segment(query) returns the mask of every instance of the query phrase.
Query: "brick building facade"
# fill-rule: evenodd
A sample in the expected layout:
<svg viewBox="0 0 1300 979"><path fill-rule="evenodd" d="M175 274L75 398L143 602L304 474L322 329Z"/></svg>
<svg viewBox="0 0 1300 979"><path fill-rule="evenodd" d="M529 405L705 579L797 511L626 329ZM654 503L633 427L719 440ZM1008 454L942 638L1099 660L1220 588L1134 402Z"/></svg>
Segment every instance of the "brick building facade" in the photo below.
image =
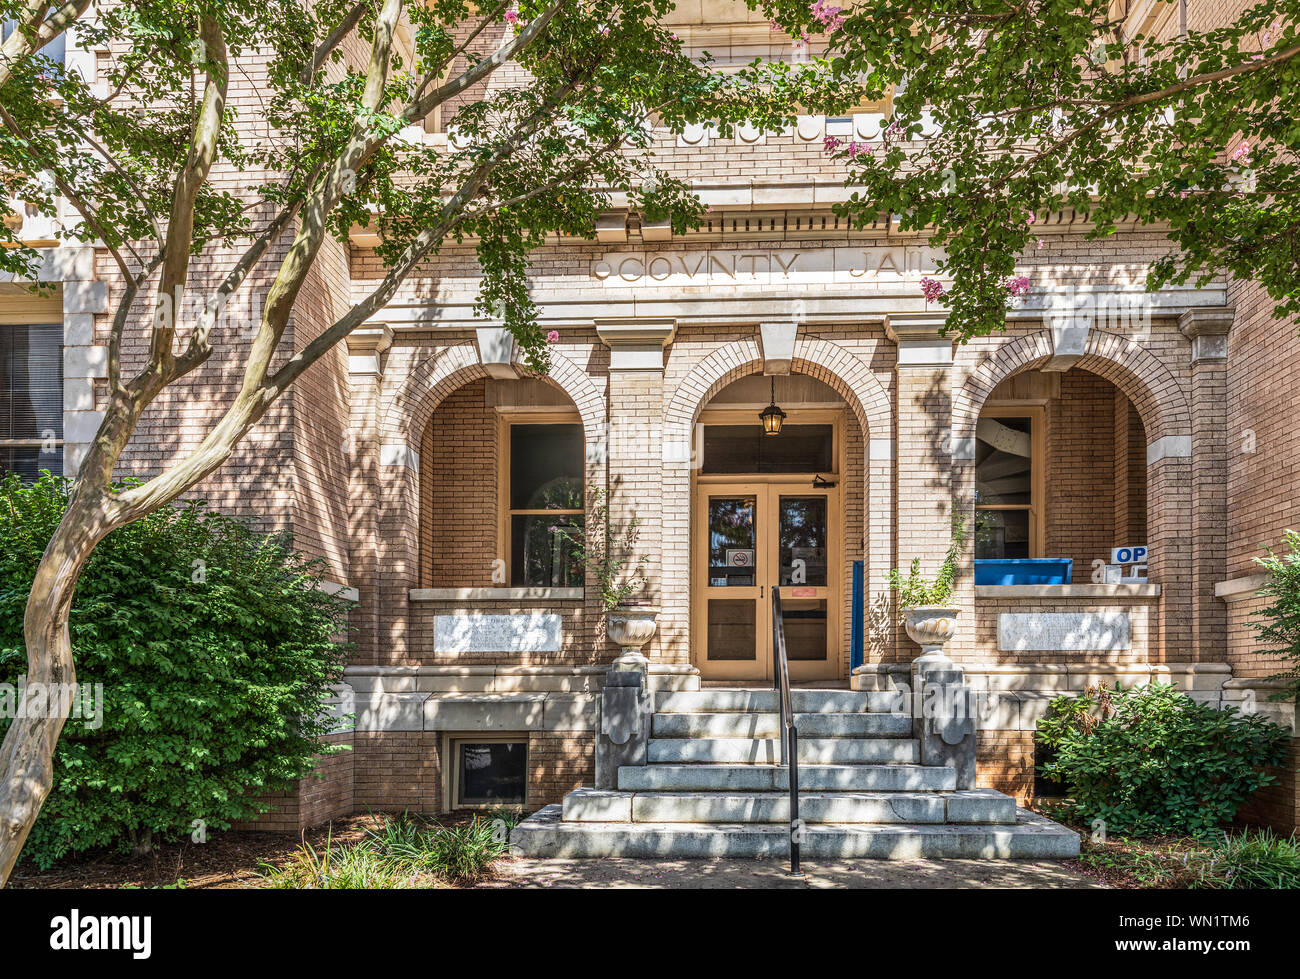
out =
<svg viewBox="0 0 1300 979"><path fill-rule="evenodd" d="M1256 285L1226 280L1145 293L1145 267L1167 247L1158 229L1122 227L1105 241L1088 240L1086 217L1067 212L1039 216L1041 246L1019 263L1033 290L1010 311L1005 332L955 345L918 285L936 258L926 240L900 233L887 220L856 230L830 210L849 193L822 144L826 135L878 139L886 106L841 118L803 117L787 132L660 134L657 158L691 180L710 213L701 229L676 236L615 200L593 241L556 239L533 255L531 287L544 328L558 332L547 377L529 376L503 330L472 314L478 274L472 247L449 245L331 359L313 369L197 495L295 534L355 601L356 654L342 695L355 728L338 736L353 747L283 803L273 825L304 825L361 809L441 810L475 804L472 771L522 764L525 806L536 808L591 780L597 693L615 655L596 583L578 574L565 533L607 500L615 531L636 519L646 581L634 597L657 610L657 632L645 647L652 687L689 690L713 683L762 683L771 676L764 589L780 583L800 613L802 677L808 684L872 689L889 684L918 653L901 628L885 574L918 558L931 574L949 548L955 511L972 531L964 559L1069 558L1070 584L977 585L968 573L957 583L960 629L948 649L982 697L980 780L1023 799L1033 788L1033 728L1052 696L1100 682L1166 681L1215 704L1247 702L1292 721L1263 683L1278 661L1258 652L1249 618L1261 605L1254 556L1300 521L1293 371L1300 340ZM0 286L0 323L63 323L64 461L70 471L98 421L110 303L118 289L106 256L67 246L51 249L46 269L59 297L36 310L15 285ZM148 414L122 475L151 473L195 443L231 388L231 362L215 361L198 372L205 403L160 402ZM372 288L384 269L362 228L348 246L324 250L293 318L299 344ZM742 3L679 3L677 28L688 44L742 62L770 40ZM1292 775L1256 802L1258 819L1294 826L1298 789ZM1145 581L1105 583L1112 547L1147 546ZM786 433L769 440L755 433L769 399L786 411ZM231 100L253 113L256 98L245 78ZM855 564L861 563L861 621L853 622Z"/></svg>

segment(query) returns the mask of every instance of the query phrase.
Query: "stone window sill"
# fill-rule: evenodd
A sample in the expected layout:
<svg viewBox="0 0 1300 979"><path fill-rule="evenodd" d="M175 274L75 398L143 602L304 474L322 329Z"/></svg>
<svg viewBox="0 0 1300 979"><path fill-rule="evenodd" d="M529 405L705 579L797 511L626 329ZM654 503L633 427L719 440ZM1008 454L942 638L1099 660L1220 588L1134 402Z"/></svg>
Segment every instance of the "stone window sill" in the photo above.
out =
<svg viewBox="0 0 1300 979"><path fill-rule="evenodd" d="M1022 599L1039 601L1057 599L1101 599L1115 601L1138 601L1160 597L1162 587L1158 584L1087 584L1062 585L993 585L975 586L976 599Z"/></svg>
<svg viewBox="0 0 1300 979"><path fill-rule="evenodd" d="M584 597L584 589L580 588L416 588L409 591L410 602L506 601L524 603L542 603L566 601L581 601Z"/></svg>

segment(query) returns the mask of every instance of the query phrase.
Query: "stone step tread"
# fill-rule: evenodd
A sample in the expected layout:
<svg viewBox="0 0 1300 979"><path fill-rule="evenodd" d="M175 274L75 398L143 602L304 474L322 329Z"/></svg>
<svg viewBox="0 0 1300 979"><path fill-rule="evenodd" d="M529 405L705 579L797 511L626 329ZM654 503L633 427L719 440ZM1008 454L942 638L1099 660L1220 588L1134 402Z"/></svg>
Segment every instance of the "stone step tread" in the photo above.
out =
<svg viewBox="0 0 1300 979"><path fill-rule="evenodd" d="M645 859L713 858L784 859L789 855L789 826L715 823L637 823L563 822L560 804L545 807L516 826L510 837L515 853L531 857L570 858L627 857ZM807 860L855 858L900 859L1046 859L1075 857L1079 852L1079 835L1034 813L1018 810L1015 824L993 826L940 824L889 825L827 824L805 826L801 841L802 857Z"/></svg>
<svg viewBox="0 0 1300 979"><path fill-rule="evenodd" d="M791 816L789 792L763 791L746 792L726 791L615 791L584 788L569 792L562 805L565 822L664 822L785 823ZM1016 809L1014 798L987 788L952 792L800 792L800 819L810 823L886 824L909 823L1014 824Z"/></svg>
<svg viewBox="0 0 1300 979"><path fill-rule="evenodd" d="M654 764L656 765L620 767L618 771L618 787L623 790L749 790L782 789L788 787L788 767L777 765L755 764ZM956 771L946 766L864 763L851 765L837 764L801 764L799 782L802 791L835 790L884 791L950 791L956 789Z"/></svg>
<svg viewBox="0 0 1300 979"><path fill-rule="evenodd" d="M705 690L660 692L656 697L655 710L661 713L775 712L780 708L776 691L744 688L710 688ZM902 708L902 697L897 691L867 691L796 689L791 691L792 707L796 713L830 713L895 712Z"/></svg>
<svg viewBox="0 0 1300 979"><path fill-rule="evenodd" d="M652 738L648 746L648 756L650 764L671 763L716 763L775 764L780 761L781 743L780 739L744 738L694 738L676 739ZM917 739L889 738L831 738L799 738L799 759L801 763L898 763L915 764L920 762L920 748Z"/></svg>
<svg viewBox="0 0 1300 979"><path fill-rule="evenodd" d="M652 720L652 735L656 737L722 737L745 738L779 737L782 729L780 716L774 713L710 712L690 713L656 713ZM794 715L795 726L801 738L830 737L909 737L913 734L911 717L900 714L868 713L806 714Z"/></svg>

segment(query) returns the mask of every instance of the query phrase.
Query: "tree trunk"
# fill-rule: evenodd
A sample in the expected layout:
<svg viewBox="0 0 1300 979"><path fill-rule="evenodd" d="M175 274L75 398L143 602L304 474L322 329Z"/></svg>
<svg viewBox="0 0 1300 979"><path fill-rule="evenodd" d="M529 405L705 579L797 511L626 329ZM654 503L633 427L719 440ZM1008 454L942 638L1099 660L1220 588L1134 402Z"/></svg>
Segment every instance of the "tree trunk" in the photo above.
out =
<svg viewBox="0 0 1300 979"><path fill-rule="evenodd" d="M71 684L76 681L69 631L69 615L76 583L96 544L111 530L106 500L85 500L76 491L38 566L26 606L24 627L28 664L27 682L29 688L34 684ZM57 715L13 718L0 750L0 888L7 882L29 833L53 784L53 753L66 719L60 711L41 711Z"/></svg>

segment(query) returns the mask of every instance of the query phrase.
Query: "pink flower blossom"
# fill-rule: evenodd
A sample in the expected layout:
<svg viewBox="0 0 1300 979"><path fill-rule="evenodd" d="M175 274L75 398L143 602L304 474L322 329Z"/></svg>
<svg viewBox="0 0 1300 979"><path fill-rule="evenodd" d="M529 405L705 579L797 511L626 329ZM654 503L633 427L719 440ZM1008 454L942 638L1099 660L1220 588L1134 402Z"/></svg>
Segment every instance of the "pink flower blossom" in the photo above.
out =
<svg viewBox="0 0 1300 979"><path fill-rule="evenodd" d="M1036 249L1040 250L1044 248L1046 244L1042 239L1038 239L1036 243Z"/></svg>
<svg viewBox="0 0 1300 979"><path fill-rule="evenodd" d="M1025 217L1025 221L1026 225L1033 225L1036 221L1036 216L1033 211L1027 211Z"/></svg>
<svg viewBox="0 0 1300 979"><path fill-rule="evenodd" d="M519 16L517 12L513 10L508 10L503 16L508 23L515 24L519 23Z"/></svg>
<svg viewBox="0 0 1300 979"><path fill-rule="evenodd" d="M546 341L549 343L556 343L559 339L559 335L558 331L553 329L548 332L546 336Z"/></svg>
<svg viewBox="0 0 1300 979"><path fill-rule="evenodd" d="M831 135L826 135L823 142L825 152L832 153L838 149L843 142L836 137Z"/></svg>
<svg viewBox="0 0 1300 979"><path fill-rule="evenodd" d="M928 277L923 277L920 281L920 286L927 303L937 301L945 297L946 291L943 285L938 280Z"/></svg>
<svg viewBox="0 0 1300 979"><path fill-rule="evenodd" d="M1004 283L1004 287L1012 297L1021 297L1029 293L1031 289L1029 280L1027 276L1022 275L1010 278Z"/></svg>
<svg viewBox="0 0 1300 979"><path fill-rule="evenodd" d="M846 16L843 12L843 8L831 5L825 0L816 0L810 5L809 9L814 19L820 23L824 28L830 31L838 30L846 20Z"/></svg>
<svg viewBox="0 0 1300 979"><path fill-rule="evenodd" d="M1241 162L1246 164L1250 163L1251 148L1248 141L1242 141L1233 152L1229 158L1234 162Z"/></svg>
<svg viewBox="0 0 1300 979"><path fill-rule="evenodd" d="M848 154L851 159L855 159L862 154L874 153L875 148L866 144L862 144L854 140L849 143L848 150Z"/></svg>

